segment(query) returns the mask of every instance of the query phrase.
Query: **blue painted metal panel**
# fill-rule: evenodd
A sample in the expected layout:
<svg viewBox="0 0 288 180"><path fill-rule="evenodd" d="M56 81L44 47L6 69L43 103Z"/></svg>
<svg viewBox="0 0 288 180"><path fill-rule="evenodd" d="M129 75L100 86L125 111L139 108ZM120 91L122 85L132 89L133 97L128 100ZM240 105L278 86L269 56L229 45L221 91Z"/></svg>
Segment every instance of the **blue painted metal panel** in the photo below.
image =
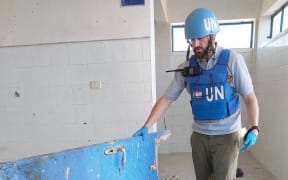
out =
<svg viewBox="0 0 288 180"><path fill-rule="evenodd" d="M12 162L8 162L0 163L0 179L3 180L93 180L158 180L157 159L157 144L170 135L169 130L156 133L152 133L144 137L135 137L99 144L53 153L19 160Z"/></svg>

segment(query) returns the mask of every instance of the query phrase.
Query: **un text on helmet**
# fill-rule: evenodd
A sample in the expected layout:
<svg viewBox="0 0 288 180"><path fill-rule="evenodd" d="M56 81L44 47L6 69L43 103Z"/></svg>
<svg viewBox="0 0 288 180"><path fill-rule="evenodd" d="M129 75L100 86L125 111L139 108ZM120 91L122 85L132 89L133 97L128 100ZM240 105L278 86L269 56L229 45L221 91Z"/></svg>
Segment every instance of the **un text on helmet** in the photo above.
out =
<svg viewBox="0 0 288 180"><path fill-rule="evenodd" d="M209 18L204 18L204 22L205 30L208 31L212 31L217 28L217 19L214 17L207 17Z"/></svg>

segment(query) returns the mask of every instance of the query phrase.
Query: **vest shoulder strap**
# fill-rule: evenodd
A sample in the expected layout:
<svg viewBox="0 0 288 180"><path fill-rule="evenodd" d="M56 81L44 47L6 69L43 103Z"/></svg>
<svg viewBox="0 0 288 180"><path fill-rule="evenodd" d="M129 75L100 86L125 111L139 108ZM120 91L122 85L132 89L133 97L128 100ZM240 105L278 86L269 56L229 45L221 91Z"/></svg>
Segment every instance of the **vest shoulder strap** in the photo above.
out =
<svg viewBox="0 0 288 180"><path fill-rule="evenodd" d="M189 65L190 67L194 67L198 66L198 64L197 59L195 55L192 55L189 61Z"/></svg>
<svg viewBox="0 0 288 180"><path fill-rule="evenodd" d="M228 64L228 62L230 54L230 50L228 49L223 49L221 52L220 56L219 57L218 64Z"/></svg>

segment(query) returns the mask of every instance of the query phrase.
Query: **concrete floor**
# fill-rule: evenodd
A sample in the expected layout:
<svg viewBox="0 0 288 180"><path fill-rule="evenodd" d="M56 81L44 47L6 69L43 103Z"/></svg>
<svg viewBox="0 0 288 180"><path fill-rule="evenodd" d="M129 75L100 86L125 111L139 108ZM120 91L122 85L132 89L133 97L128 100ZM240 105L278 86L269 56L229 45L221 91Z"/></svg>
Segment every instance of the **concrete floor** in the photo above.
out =
<svg viewBox="0 0 288 180"><path fill-rule="evenodd" d="M173 153L171 154L161 154L158 156L159 164L159 179L162 180L196 180L194 171L193 166L192 157L191 153ZM244 171L244 177L238 178L236 179L243 180L275 180L277 179L272 176L272 174L267 171L248 153L241 153L239 157L238 166L239 167Z"/></svg>

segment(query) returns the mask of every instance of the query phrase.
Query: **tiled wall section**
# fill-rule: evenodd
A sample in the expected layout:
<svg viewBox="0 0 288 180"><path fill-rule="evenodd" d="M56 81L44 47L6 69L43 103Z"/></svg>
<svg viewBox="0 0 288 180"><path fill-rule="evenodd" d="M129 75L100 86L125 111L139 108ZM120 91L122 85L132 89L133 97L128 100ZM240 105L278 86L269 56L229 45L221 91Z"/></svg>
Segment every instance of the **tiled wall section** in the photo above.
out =
<svg viewBox="0 0 288 180"><path fill-rule="evenodd" d="M0 162L10 160L77 147L85 145L104 142L122 138L130 137L143 123L152 104L151 90L150 38L132 39L108 41L102 41L56 44L0 48L0 146ZM94 80L100 80L102 84L102 89L90 89L89 82Z"/></svg>
<svg viewBox="0 0 288 180"><path fill-rule="evenodd" d="M277 37L267 44L266 47L279 47L288 46L288 29L285 29L287 30L279 34L278 37Z"/></svg>
<svg viewBox="0 0 288 180"><path fill-rule="evenodd" d="M256 94L257 94L260 107L260 122L261 132L256 145L252 150L255 157L271 172L280 180L287 179L287 163L288 159L287 154L288 150L287 137L287 131L288 123L287 118L288 96L287 92L288 86L288 63L287 59L288 55L288 46L283 46L281 47L271 47L259 48L257 52L256 71L255 81L256 83Z"/></svg>

